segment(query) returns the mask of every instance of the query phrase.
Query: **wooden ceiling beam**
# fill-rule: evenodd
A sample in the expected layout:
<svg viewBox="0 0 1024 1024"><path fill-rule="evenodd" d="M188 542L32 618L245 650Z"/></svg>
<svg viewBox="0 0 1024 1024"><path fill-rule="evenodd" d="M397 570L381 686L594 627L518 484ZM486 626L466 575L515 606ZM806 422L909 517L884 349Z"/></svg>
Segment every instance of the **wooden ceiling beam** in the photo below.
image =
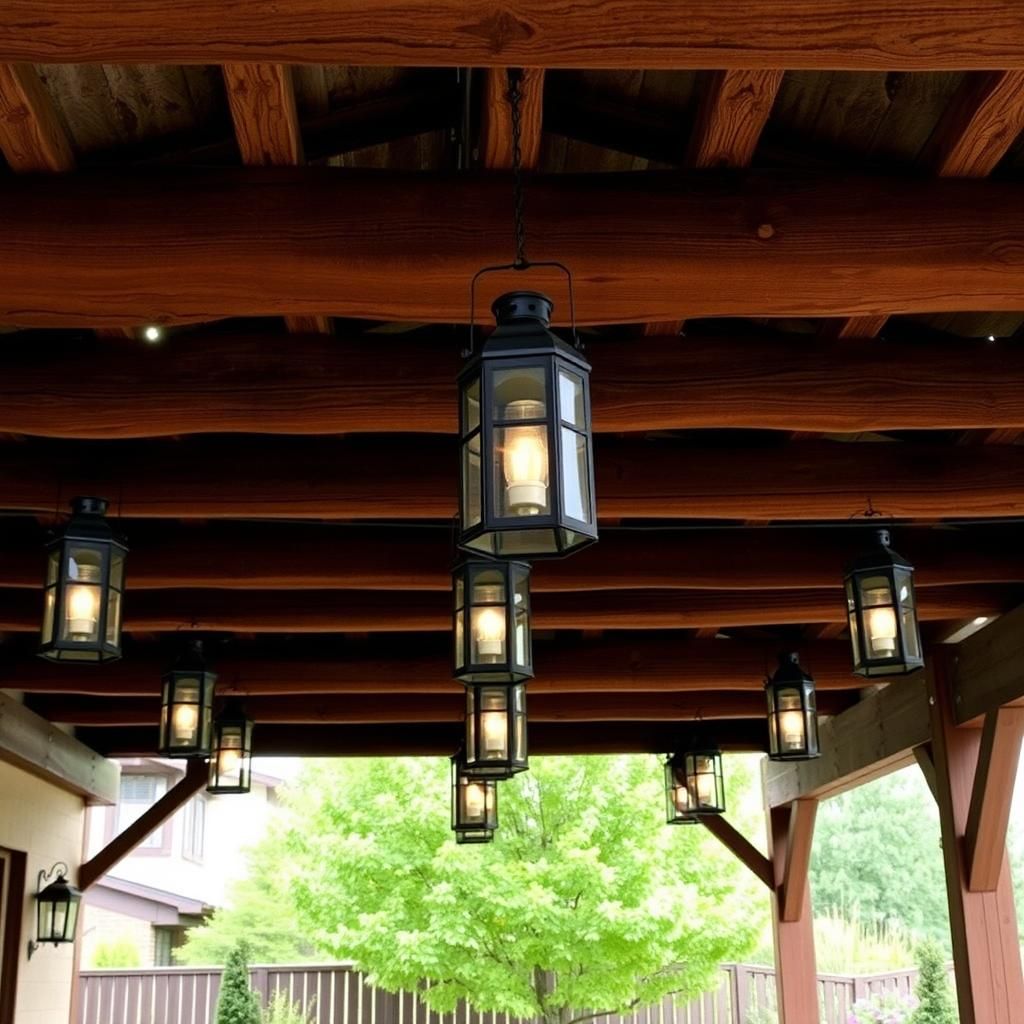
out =
<svg viewBox="0 0 1024 1024"><path fill-rule="evenodd" d="M544 722L650 722L751 719L765 713L764 696L758 693L725 692L713 694L632 693L562 694L534 693L531 688L528 700L529 725ZM381 724L462 722L465 715L465 698L458 692L443 695L391 694L365 695L251 698L245 702L246 714L258 724ZM32 698L33 711L52 722L82 726L104 727L153 725L160 717L159 698L96 699L63 695ZM838 714L858 701L857 690L822 692L819 714Z"/></svg>
<svg viewBox="0 0 1024 1024"><path fill-rule="evenodd" d="M768 119L784 74L782 70L761 70L736 69L714 71L702 94L685 159L686 166L694 168L748 167Z"/></svg>
<svg viewBox="0 0 1024 1024"><path fill-rule="evenodd" d="M484 167L490 170L511 170L513 166L513 145L508 73L508 69L499 67L486 69L481 115L480 157ZM521 137L521 165L524 170L535 170L539 164L542 133L543 111L544 69L531 67L523 69L520 85Z"/></svg>
<svg viewBox="0 0 1024 1024"><path fill-rule="evenodd" d="M126 606L124 628L131 632L220 631L262 633L357 633L450 631L452 618L450 595L442 592L372 591L241 591L201 589L138 592ZM837 578L835 588L769 591L745 590L646 590L534 593L532 601L532 624L537 630L645 630L710 629L712 637L718 626L761 626L828 622L846 623L845 600ZM1019 599L994 588L972 587L921 588L917 609L922 622L999 615ZM39 629L38 593L0 588L0 631L34 632Z"/></svg>
<svg viewBox="0 0 1024 1024"><path fill-rule="evenodd" d="M126 7L113 19L106 0L7 0L0 18L0 60L77 63L100 62L226 63L233 61L438 67L511 66L590 68L768 68L874 70L995 69L1024 66L1024 34L1015 0L978 0L946 5L938 13L930 0L908 0L896 7L886 0L816 0L795 4L780 0L757 0L725 5L718 0L692 0L683 7L671 0L649 0L625 8L608 0L577 6L534 0L512 0L504 4L458 0L407 0L403 4L381 5L368 0L280 0L256 17L230 0L162 0Z"/></svg>
<svg viewBox="0 0 1024 1024"><path fill-rule="evenodd" d="M449 531L413 526L397 529L288 523L210 523L200 526L134 520L120 523L131 544L130 588L134 596L126 609L129 616L144 608L145 591L169 588L231 589L243 600L245 591L354 590L451 592ZM779 592L835 588L845 565L866 545L868 529L768 529L760 531L710 528L702 530L604 530L599 543L567 559L534 562L531 582L533 594L641 589ZM976 530L900 528L897 548L914 562L919 590L979 584L1018 584L1024 581L1024 554L1010 531L986 536ZM7 529L0 538L0 588L39 588L43 577L42 533Z"/></svg>
<svg viewBox="0 0 1024 1024"><path fill-rule="evenodd" d="M60 495L95 494L115 500L118 515L130 517L387 520L434 519L451 522L456 510L452 444L444 439L392 438L264 442L203 440L130 444L114 449L114 442L97 442L102 452L83 445L12 446L0 451L0 479L4 480L3 507L18 512L50 513ZM847 520L869 501L893 517L919 519L1024 516L1024 451L1016 446L949 447L936 445L803 443L775 448L686 448L670 442L602 439L596 447L596 485L601 515L625 519Z"/></svg>
<svg viewBox="0 0 1024 1024"><path fill-rule="evenodd" d="M58 337L22 345L15 336L0 342L0 431L41 436L103 440L208 433L250 432L267 434L456 433L457 408L452 385L461 363L449 338L390 339L387 363L382 362L379 338L296 336L285 345L276 337L225 334L195 330L159 347L94 344ZM840 341L809 346L805 337L725 337L649 338L640 345L596 338L587 347L595 369L591 380L594 430L607 433L712 428L799 430L839 433L893 430L1024 428L1024 353L1019 346L966 340L931 344L907 342L881 347ZM216 401L211 401L210 381L216 381ZM779 399L799 393L800 402Z"/></svg>
<svg viewBox="0 0 1024 1024"><path fill-rule="evenodd" d="M85 176L60 180L12 178L0 191L0 321L31 326L111 326L259 315L331 315L385 320L464 322L468 315L466 285L476 268L507 259L508 184L491 176L454 184L448 175L365 174L328 167L193 170L166 174ZM649 172L639 175L559 175L538 179L530 188L531 217L544 226L545 249L573 266L579 323L639 323L674 319L683 287L691 316L834 316L1024 306L1024 266L1002 255L1024 232L1024 211L1015 182L891 181L876 178L790 181L776 175L750 172L743 180ZM565 284L540 272L535 284L561 298ZM495 274L481 303L511 282ZM610 263L607 239L615 238L615 259ZM62 288L50 287L59 267Z"/></svg>
<svg viewBox="0 0 1024 1024"><path fill-rule="evenodd" d="M530 684L531 693L646 692L726 690L762 691L766 670L774 666L778 644L739 641L696 641L653 635L638 642L607 638L575 644L536 644L535 662L544 669ZM302 657L288 658L268 653L245 655L242 644L215 660L219 692L245 696L280 696L300 694L417 693L453 693L462 686L452 678L450 655L443 644L430 643L423 654L413 646L397 647L393 642L385 649L331 647L331 656L318 657L307 649ZM77 693L98 696L151 696L159 693L161 675L166 668L162 655L143 653L104 667L100 673L92 666L56 665L34 657L0 663L0 684L29 693ZM801 662L814 675L820 690L848 690L859 681L851 674L849 644L839 641L807 643L801 646Z"/></svg>
<svg viewBox="0 0 1024 1024"><path fill-rule="evenodd" d="M302 136L295 101L291 67L283 64L249 63L226 63L222 69L237 142L243 163L250 166L283 166L298 165L304 162Z"/></svg>
<svg viewBox="0 0 1024 1024"><path fill-rule="evenodd" d="M69 140L52 101L35 69L29 64L0 64L0 149L11 169L19 173L36 173L43 172L62 173L74 169L75 159Z"/></svg>
<svg viewBox="0 0 1024 1024"><path fill-rule="evenodd" d="M1024 658L1024 639L1021 632L1024 621L1024 606L1020 606L962 641L956 648L956 657L952 678L955 699L954 714L958 725L990 713L1005 705L1024 706L1024 676L1020 668Z"/></svg>

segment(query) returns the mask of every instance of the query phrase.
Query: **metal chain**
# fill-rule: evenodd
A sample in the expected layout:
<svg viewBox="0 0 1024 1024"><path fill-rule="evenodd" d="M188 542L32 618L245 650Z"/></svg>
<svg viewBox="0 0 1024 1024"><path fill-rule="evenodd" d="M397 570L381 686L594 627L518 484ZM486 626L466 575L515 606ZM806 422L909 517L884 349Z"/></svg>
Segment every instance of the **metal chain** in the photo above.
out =
<svg viewBox="0 0 1024 1024"><path fill-rule="evenodd" d="M522 69L510 67L507 71L509 85L508 96L511 114L513 171L514 179L514 209L515 253L514 266L518 269L525 269L529 264L526 254L526 234L524 214L524 192L522 170L521 125L521 86L523 74Z"/></svg>

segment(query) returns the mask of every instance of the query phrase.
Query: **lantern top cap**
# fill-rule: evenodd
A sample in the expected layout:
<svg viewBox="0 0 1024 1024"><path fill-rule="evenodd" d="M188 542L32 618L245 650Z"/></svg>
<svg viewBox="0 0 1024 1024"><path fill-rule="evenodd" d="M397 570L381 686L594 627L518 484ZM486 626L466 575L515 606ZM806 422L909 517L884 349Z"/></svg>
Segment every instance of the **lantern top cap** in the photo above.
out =
<svg viewBox="0 0 1024 1024"><path fill-rule="evenodd" d="M78 496L71 499L71 508L74 515L84 515L105 516L108 510L109 504L107 500L100 497Z"/></svg>
<svg viewBox="0 0 1024 1024"><path fill-rule="evenodd" d="M56 897L71 897L80 895L80 891L68 882L63 872L61 872L54 881L48 883L37 895L37 899L52 899Z"/></svg>
<svg viewBox="0 0 1024 1024"><path fill-rule="evenodd" d="M897 567L912 571L914 566L904 557L896 552L890 547L891 537L889 529L885 528L879 528L875 531L875 543L873 547L855 559L850 565L847 571L847 575L858 572Z"/></svg>
<svg viewBox="0 0 1024 1024"><path fill-rule="evenodd" d="M202 639L190 639L186 647L180 654L170 669L171 672L204 673L211 675L204 657Z"/></svg>
<svg viewBox="0 0 1024 1024"><path fill-rule="evenodd" d="M222 711L217 718L217 722L221 725L225 724L242 723L248 722L249 719L245 712L243 704L241 699L237 697L231 697L226 701Z"/></svg>
<svg viewBox="0 0 1024 1024"><path fill-rule="evenodd" d="M545 328L549 326L554 304L549 297L539 292L522 290L505 293L497 297L492 304L491 309L496 321L499 326L516 323L538 323Z"/></svg>
<svg viewBox="0 0 1024 1024"><path fill-rule="evenodd" d="M813 677L799 664L799 656L797 652L784 652L779 654L779 666L774 675L770 677L769 682L776 685L783 684L792 684L813 683Z"/></svg>
<svg viewBox="0 0 1024 1024"><path fill-rule="evenodd" d="M115 534L105 517L109 506L107 500L96 497L75 497L70 502L71 516L62 530L57 531L49 546L54 547L66 539L90 542L104 542L116 545L127 552L123 539Z"/></svg>

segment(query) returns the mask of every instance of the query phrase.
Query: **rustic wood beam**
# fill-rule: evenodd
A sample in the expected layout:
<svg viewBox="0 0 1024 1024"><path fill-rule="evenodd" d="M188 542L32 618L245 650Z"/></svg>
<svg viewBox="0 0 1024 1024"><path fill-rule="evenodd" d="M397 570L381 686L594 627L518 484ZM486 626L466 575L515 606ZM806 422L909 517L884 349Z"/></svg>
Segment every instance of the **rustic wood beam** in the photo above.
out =
<svg viewBox="0 0 1024 1024"><path fill-rule="evenodd" d="M1006 854L1007 830L1024 734L1024 707L1002 707L986 715L965 834L966 858L969 869L968 886L971 892L995 892L998 886Z"/></svg>
<svg viewBox="0 0 1024 1024"><path fill-rule="evenodd" d="M135 592L125 610L124 629L133 632L223 631L265 633L358 633L450 631L453 622L449 593L390 591L238 591L198 589ZM645 630L703 629L720 626L757 626L827 622L845 624L847 617L843 592L839 585L828 590L736 591L643 590L535 593L531 604L534 629L622 629ZM999 614L1017 602L997 589L976 587L922 588L917 613L923 622ZM40 599L37 593L0 587L0 631L35 632L39 629Z"/></svg>
<svg viewBox="0 0 1024 1024"><path fill-rule="evenodd" d="M959 1010L960 1024L1013 1024L1019 1017L1020 1006L1024 1005L1024 985L1012 881L1007 860L1003 854L995 891L972 892L969 884L970 872L965 837L968 826L972 791L977 773L982 731L957 728L954 719L953 651L935 650L927 668L928 710L936 775L937 792Z"/></svg>
<svg viewBox="0 0 1024 1024"><path fill-rule="evenodd" d="M301 131L295 101L291 67L283 64L255 63L226 63L222 69L238 147L244 164L252 166L297 165L304 163Z"/></svg>
<svg viewBox="0 0 1024 1024"><path fill-rule="evenodd" d="M58 173L73 170L75 159L66 133L48 93L34 68L27 64L0 64L0 149L11 169L18 173L52 172Z"/></svg>
<svg viewBox="0 0 1024 1024"><path fill-rule="evenodd" d="M764 884L770 889L774 889L774 870L771 862L730 823L722 815L700 815L698 820L714 836Z"/></svg>
<svg viewBox="0 0 1024 1024"><path fill-rule="evenodd" d="M413 525L397 529L322 524L236 523L179 524L122 519L120 526L131 540L131 589L134 596L153 589L316 590L451 591L448 532ZM600 543L567 559L534 563L530 591L538 593L638 589L792 591L835 588L843 568L865 545L865 534L855 529L830 530L775 527L759 531L728 529L636 531L625 529L603 529ZM899 549L915 563L919 598L929 604L928 589L1024 582L1024 556L1009 530L901 528ZM43 531L7 528L0 537L0 588L38 588L41 584ZM125 611L134 615L135 596Z"/></svg>
<svg viewBox="0 0 1024 1024"><path fill-rule="evenodd" d="M647 636L635 643L618 638L580 643L535 644L535 658L545 669L530 683L531 693L637 692L644 693L724 690L762 693L766 667L774 661L778 646L772 643L689 641L674 637ZM457 693L461 684L453 681L448 647L441 639L429 644L398 646L392 642L368 650L334 645L321 646L319 656L307 646L297 657L234 645L234 654L217 659L218 687L224 695L283 696L298 694ZM0 663L0 684L29 693L72 693L115 696L151 696L159 693L161 672L167 667L161 654L141 653L96 672L92 666L56 665L34 657ZM819 689L847 691L859 681L850 674L848 644L840 641L810 643L801 647L801 660L814 675Z"/></svg>
<svg viewBox="0 0 1024 1024"><path fill-rule="evenodd" d="M768 765L766 791L770 807L778 807L805 798L825 799L906 766L914 761L914 749L931 739L925 683L921 676L913 676L875 693L841 714L820 725L822 757L814 761Z"/></svg>
<svg viewBox="0 0 1024 1024"><path fill-rule="evenodd" d="M466 283L476 268L507 259L508 184L490 175L452 187L449 175L366 174L330 167L256 168L79 177L63 180L12 178L0 191L0 321L31 326L111 326L262 315L328 315L402 321L464 322L468 317ZM1014 182L857 179L792 180L761 171L738 179L646 172L641 175L559 175L538 179L530 188L531 217L545 225L543 255L556 254L573 268L580 323L637 323L676 319L682 287L692 316L829 316L961 310L978 306L1012 308L1024 304L1024 266L1001 255L1024 234L1024 211ZM565 318L564 285L554 272L537 274L536 286L551 289ZM478 300L485 302L511 281L496 274ZM609 264L609 237L616 239L616 259ZM59 265L62 288L48 286ZM473 224L473 231L453 231L456 224Z"/></svg>
<svg viewBox="0 0 1024 1024"><path fill-rule="evenodd" d="M956 649L957 656L953 678L955 689L954 714L959 725L992 712L1005 705L1017 703L1024 704L1024 673L1020 672L1024 653L1024 637L1020 634L1024 623L1024 606L1020 606L961 642Z"/></svg>
<svg viewBox="0 0 1024 1024"><path fill-rule="evenodd" d="M888 319L888 314L877 314L824 320L819 327L819 338L824 341L858 338L872 338L877 336L883 328Z"/></svg>
<svg viewBox="0 0 1024 1024"><path fill-rule="evenodd" d="M374 725L265 725L253 730L253 751L255 756L451 756L461 744L463 731L458 723L417 724ZM677 746L680 726L676 723L594 723L584 728L575 723L538 723L529 727L529 748L532 755L640 753L663 754ZM768 741L763 719L713 723L709 728L697 723L686 723L686 734L698 741L715 741L725 753L764 751ZM157 739L157 728L130 727L122 728L82 728L81 735L90 745L112 757L155 756Z"/></svg>
<svg viewBox="0 0 1024 1024"><path fill-rule="evenodd" d="M685 159L686 166L697 168L745 167L749 165L781 84L784 72L780 70L761 70L735 69L714 71L702 94Z"/></svg>
<svg viewBox="0 0 1024 1024"><path fill-rule="evenodd" d="M303 441L280 439L257 446L236 439L126 444L118 449L102 442L102 452L85 446L8 446L0 454L5 509L50 514L59 495L98 494L116 498L118 515L133 517L389 520L435 519L450 522L456 511L451 440L396 437ZM669 441L603 440L596 445L596 484L602 516L627 519L848 520L869 501L894 517L919 519L1024 516L1024 449L1014 446L985 446L974 449L910 444L844 444L809 442L777 448L686 448Z"/></svg>
<svg viewBox="0 0 1024 1024"><path fill-rule="evenodd" d="M154 804L129 826L79 868L78 889L87 890L134 850L151 834L160 827L207 783L209 775L206 760L202 758L188 760L184 776Z"/></svg>
<svg viewBox="0 0 1024 1024"><path fill-rule="evenodd" d="M493 170L511 170L513 165L513 149L511 109L508 97L509 89L508 68L487 68L481 114L480 154L483 167ZM523 68L520 84L521 138L521 166L527 170L535 170L539 163L542 132L544 73L543 68Z"/></svg>
<svg viewBox="0 0 1024 1024"><path fill-rule="evenodd" d="M56 728L48 721L17 702L13 697L0 692L0 759L41 778L54 785L83 797L88 804L116 805L119 793L119 767L79 741Z"/></svg>
<svg viewBox="0 0 1024 1024"><path fill-rule="evenodd" d="M391 374L381 363L379 341L366 336L277 338L195 330L160 347L33 337L31 345L19 344L17 334L0 343L0 431L50 437L106 439L232 432L307 434L423 432L455 434L457 408L451 392L460 361L449 339L389 339L388 360L401 371ZM846 341L808 345L806 337L728 337L680 339L662 336L636 344L596 339L587 345L595 369L592 382L593 422L598 432L651 431L724 427L850 433L892 430L1024 427L1024 353L1016 346L967 341L869 346ZM217 402L210 402L208 381L217 380ZM801 394L800 402L779 401L779 394ZM102 382L102 386L83 388L82 380Z"/></svg>
<svg viewBox="0 0 1024 1024"><path fill-rule="evenodd" d="M781 921L789 923L801 921L806 911L809 892L809 871L818 801L813 798L799 798L791 804L788 839L786 845L783 879L779 891L779 913Z"/></svg>
<svg viewBox="0 0 1024 1024"><path fill-rule="evenodd" d="M606 0L582 6L521 0L504 3L412 0L385 6L365 0L282 0L256 18L227 0L163 0L125 8L113 19L104 0L7 0L0 23L0 60L51 62L150 62L211 64L238 61L452 67L479 66L524 66L588 68L813 68L861 70L996 69L1024 65L1024 33L1014 0L976 0L944 6L939 13L928 0L907 0L897 8L881 0L813 0L795 5L784 0L758 0L724 5L718 0L693 0L682 9L670 0L651 0L625 9Z"/></svg>
<svg viewBox="0 0 1024 1024"><path fill-rule="evenodd" d="M980 178L987 177L1001 160L1024 128L1024 70L997 71L968 75L950 102L922 154L920 162L939 177Z"/></svg>
<svg viewBox="0 0 1024 1024"><path fill-rule="evenodd" d="M765 702L760 693L727 691L716 693L661 693L613 692L564 694L530 690L529 703L530 725L540 722L645 722L751 720L764 714ZM247 715L259 724L367 724L463 722L466 701L459 688L452 686L446 694L320 695L248 698L245 705ZM32 709L50 721L82 727L149 726L159 719L159 698L101 698L32 696ZM857 690L822 692L820 714L836 714L857 702Z"/></svg>

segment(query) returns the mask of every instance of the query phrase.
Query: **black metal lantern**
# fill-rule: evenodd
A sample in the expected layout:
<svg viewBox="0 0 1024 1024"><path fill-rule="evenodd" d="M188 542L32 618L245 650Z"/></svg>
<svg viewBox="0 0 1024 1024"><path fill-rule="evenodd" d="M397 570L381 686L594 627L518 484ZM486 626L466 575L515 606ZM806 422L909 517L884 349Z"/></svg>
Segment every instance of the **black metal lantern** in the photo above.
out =
<svg viewBox="0 0 1024 1024"><path fill-rule="evenodd" d="M688 749L675 755L677 777L688 792L690 805L690 813L696 815L725 813L725 793L721 751L714 747Z"/></svg>
<svg viewBox="0 0 1024 1024"><path fill-rule="evenodd" d="M163 677L163 683L159 743L159 754L169 758L186 758L209 755L211 750L212 708L216 674L209 671L203 658L201 641L193 641L189 648Z"/></svg>
<svg viewBox="0 0 1024 1024"><path fill-rule="evenodd" d="M796 653L786 653L779 656L779 666L774 675L767 679L765 685L769 735L769 759L779 761L814 759L820 755L814 678L801 667Z"/></svg>
<svg viewBox="0 0 1024 1024"><path fill-rule="evenodd" d="M452 801L452 827L458 843L483 843L492 841L494 830L498 827L497 810L497 783L496 779L475 778L465 773L463 755L451 757Z"/></svg>
<svg viewBox="0 0 1024 1024"><path fill-rule="evenodd" d="M121 635L126 545L113 532L106 520L107 502L99 498L79 497L72 499L72 515L63 532L48 545L40 655L50 660L101 662L121 658Z"/></svg>
<svg viewBox="0 0 1024 1024"><path fill-rule="evenodd" d="M245 715L240 701L231 699L213 724L213 737L209 767L208 792L218 794L247 794L251 787L251 759L253 722Z"/></svg>
<svg viewBox="0 0 1024 1024"><path fill-rule="evenodd" d="M916 610L912 565L890 548L890 535L888 529L878 529L876 546L853 563L846 573L845 584L854 673L868 677L910 673L922 667L924 663Z"/></svg>
<svg viewBox="0 0 1024 1024"><path fill-rule="evenodd" d="M519 682L533 677L529 585L530 565L523 562L474 560L463 563L453 572L454 620L454 676L467 684L490 682Z"/></svg>
<svg viewBox="0 0 1024 1024"><path fill-rule="evenodd" d="M682 777L680 759L673 756L667 759L664 766L665 772L666 812L667 823L671 825L697 824L699 821L692 811L692 800L684 778Z"/></svg>
<svg viewBox="0 0 1024 1024"><path fill-rule="evenodd" d="M40 945L47 944L59 945L73 942L75 938L81 895L80 891L67 881L68 867L63 863L57 863L49 872L39 871L35 900L37 912L36 941L28 943L28 958L32 955ZM54 880L44 886L45 881L54 876Z"/></svg>
<svg viewBox="0 0 1024 1024"><path fill-rule="evenodd" d="M484 684L466 687L466 736L464 770L465 774L477 778L505 779L528 769L526 729L526 698L524 684Z"/></svg>
<svg viewBox="0 0 1024 1024"><path fill-rule="evenodd" d="M581 353L548 330L553 302L537 292L517 291L500 296L492 305L498 326L459 377L461 458L460 547L496 557L531 557L561 556L597 539L589 384L590 366Z"/></svg>

